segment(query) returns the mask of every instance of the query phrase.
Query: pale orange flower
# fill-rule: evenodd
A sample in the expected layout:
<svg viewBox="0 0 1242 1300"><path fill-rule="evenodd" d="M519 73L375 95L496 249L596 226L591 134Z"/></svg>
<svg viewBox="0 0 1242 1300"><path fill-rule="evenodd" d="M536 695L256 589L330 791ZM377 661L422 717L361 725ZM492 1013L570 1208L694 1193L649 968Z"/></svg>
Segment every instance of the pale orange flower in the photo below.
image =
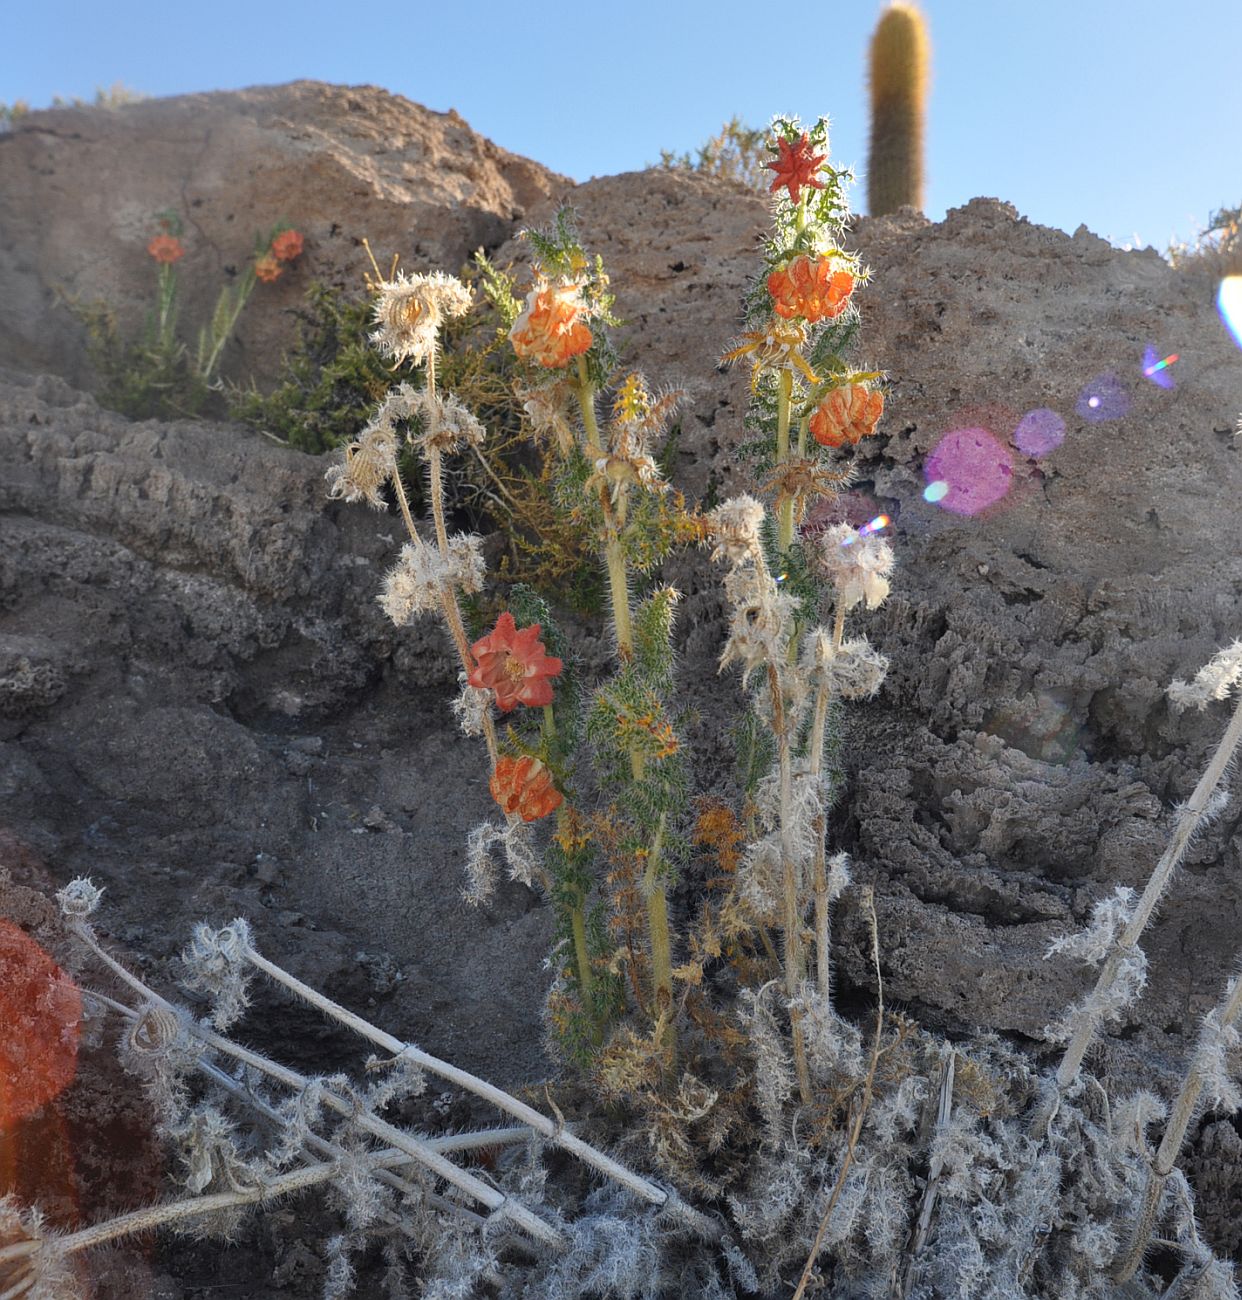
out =
<svg viewBox="0 0 1242 1300"><path fill-rule="evenodd" d="M846 307L855 284L855 277L848 272L834 269L832 258L815 258L802 254L781 265L768 276L768 289L773 299L775 312L786 319L801 318L810 323L837 317Z"/></svg>
<svg viewBox="0 0 1242 1300"><path fill-rule="evenodd" d="M820 445L836 448L847 444L856 445L865 436L872 434L883 411L883 394L859 384L833 389L823 400L812 415L809 422L809 430Z"/></svg>
<svg viewBox="0 0 1242 1300"><path fill-rule="evenodd" d="M526 822L536 821L554 811L563 801L563 795L555 789L549 769L536 757L525 755L518 758L501 757L489 781L489 787L495 800L506 814L516 813Z"/></svg>
<svg viewBox="0 0 1242 1300"><path fill-rule="evenodd" d="M278 261L285 262L294 260L303 253L304 242L302 234L294 229L283 231L276 235L271 244L271 253Z"/></svg>
<svg viewBox="0 0 1242 1300"><path fill-rule="evenodd" d="M536 707L551 704L554 697L550 679L562 673L563 663L559 658L547 656L540 638L541 627L538 623L518 631L512 614L507 611L501 614L493 631L473 644L471 650L476 662L467 679L470 686L494 689L498 707L506 713L519 705Z"/></svg>
<svg viewBox="0 0 1242 1300"><path fill-rule="evenodd" d="M186 250L180 240L174 236L167 233L162 233L152 237L147 246L147 253L161 264L173 264L183 256Z"/></svg>
<svg viewBox="0 0 1242 1300"><path fill-rule="evenodd" d="M254 271L257 278L266 283L274 282L283 273L283 268L277 258L269 253L256 260L254 267Z"/></svg>
<svg viewBox="0 0 1242 1300"><path fill-rule="evenodd" d="M526 305L510 330L510 339L517 356L548 368L560 369L566 366L573 358L586 352L593 343L592 333L582 320L586 311L578 285L545 285L535 287L527 296Z"/></svg>

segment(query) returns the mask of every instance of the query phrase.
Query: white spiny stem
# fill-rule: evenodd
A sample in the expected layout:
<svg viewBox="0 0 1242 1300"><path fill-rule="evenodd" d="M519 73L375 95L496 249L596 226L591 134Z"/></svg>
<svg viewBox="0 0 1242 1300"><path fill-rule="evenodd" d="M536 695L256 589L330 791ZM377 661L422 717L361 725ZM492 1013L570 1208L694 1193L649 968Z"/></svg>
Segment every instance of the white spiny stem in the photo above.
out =
<svg viewBox="0 0 1242 1300"><path fill-rule="evenodd" d="M358 1111L353 1105L325 1090L323 1103L338 1113L351 1119L361 1129L401 1150L490 1209L497 1210L503 1205L512 1221L537 1239L560 1250L566 1244L564 1236L526 1208L482 1181L457 1167L427 1143L365 1111ZM204 1043L267 1074L294 1089L305 1089L311 1081L296 1071L269 1060L200 1025L190 1024L188 1029ZM177 1008L151 990L102 949L87 925L77 921L68 927L86 942L103 962L140 995L176 1014Z"/></svg>
<svg viewBox="0 0 1242 1300"><path fill-rule="evenodd" d="M485 1217L416 1185L388 1169L374 1170L375 1179L404 1196L423 1197L433 1208L463 1220L476 1229L484 1226L487 1221ZM512 1128L469 1133L427 1140L427 1144L442 1153L447 1150L466 1150L524 1140L530 1136L528 1128ZM216 1084L275 1124L282 1125L285 1119L279 1111L206 1059L200 1058L197 1064ZM307 1135L306 1146L333 1161L347 1158L348 1154L342 1147L310 1131ZM396 1215L386 1214L384 1220L399 1228L402 1222Z"/></svg>
<svg viewBox="0 0 1242 1300"><path fill-rule="evenodd" d="M822 809L814 821L816 838L813 877L815 900L816 966L817 987L826 1007L830 1006L830 911L826 874L826 811ZM817 689L809 742L810 772L817 784L822 772L822 764L829 696L827 685L821 682Z"/></svg>
<svg viewBox="0 0 1242 1300"><path fill-rule="evenodd" d="M342 1167L338 1160L313 1164L267 1181L251 1189L210 1194L143 1208L72 1233L40 1241L25 1241L0 1249L0 1264L39 1253L40 1249L49 1248L60 1254L72 1254L133 1233L144 1232L170 1223L265 1201L327 1181L339 1175ZM388 1150L357 1157L366 1169L378 1169L409 1163L405 1151Z"/></svg>
<svg viewBox="0 0 1242 1300"><path fill-rule="evenodd" d="M1204 1082L1199 1047L1192 1058L1161 1143L1148 1174L1142 1208L1125 1254L1115 1268L1114 1279L1119 1283L1126 1283L1138 1269L1150 1240L1166 1181L1173 1170L1191 1121L1197 1109ZM1219 1030L1226 1030L1242 1013L1242 976L1240 974L1218 1012Z"/></svg>
<svg viewBox="0 0 1242 1300"><path fill-rule="evenodd" d="M502 1090L473 1075L389 1034L349 1011L266 959L249 946L242 943L239 952L255 967L309 1003L368 1040L485 1100L528 1125L547 1139L650 1203L661 1207L674 1201L675 1194L648 1181L567 1131L564 1127ZM679 1212L701 1232L713 1238L719 1235L719 1228L712 1220L684 1205L678 1205Z"/></svg>
<svg viewBox="0 0 1242 1300"><path fill-rule="evenodd" d="M1135 948L1171 877L1204 819L1212 798L1242 738L1242 691L1226 732L1185 807L1180 812L1169 844L1153 871L1133 916L1101 970L1091 1002L1100 1007L1106 1000L1103 996L1113 984L1126 953ZM1082 1015L1056 1075L1057 1090L1064 1092L1075 1079L1099 1025L1100 1013Z"/></svg>

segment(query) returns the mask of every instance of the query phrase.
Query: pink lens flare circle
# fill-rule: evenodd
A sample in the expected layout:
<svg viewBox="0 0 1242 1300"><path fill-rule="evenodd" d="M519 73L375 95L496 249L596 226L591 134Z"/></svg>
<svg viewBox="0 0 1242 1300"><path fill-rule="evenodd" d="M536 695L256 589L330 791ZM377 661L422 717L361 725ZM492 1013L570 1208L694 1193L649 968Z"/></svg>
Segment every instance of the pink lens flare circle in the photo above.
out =
<svg viewBox="0 0 1242 1300"><path fill-rule="evenodd" d="M1023 416L1015 431L1014 440L1019 449L1027 456L1036 457L1047 455L1061 446L1065 437L1066 423L1058 413L1048 408L1040 408L1028 412Z"/></svg>
<svg viewBox="0 0 1242 1300"><path fill-rule="evenodd" d="M975 515L998 503L1007 495L1013 484L1014 471L1011 453L998 438L985 428L975 427L950 431L943 436L924 463L924 477L929 486L925 498L956 514Z"/></svg>

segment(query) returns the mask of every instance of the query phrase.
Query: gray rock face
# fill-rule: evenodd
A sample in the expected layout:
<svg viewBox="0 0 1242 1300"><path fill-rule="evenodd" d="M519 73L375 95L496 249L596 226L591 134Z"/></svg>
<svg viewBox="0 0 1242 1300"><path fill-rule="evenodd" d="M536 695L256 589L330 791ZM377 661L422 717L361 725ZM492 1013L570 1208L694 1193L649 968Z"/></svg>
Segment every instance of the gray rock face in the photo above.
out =
<svg viewBox="0 0 1242 1300"><path fill-rule="evenodd" d="M1004 204L983 198L934 225L911 213L858 223L854 236L875 277L862 293L865 360L888 371L891 387L881 433L862 445L849 507L859 520L885 512L899 560L892 599L878 612L851 618L892 661L882 696L842 715L844 779L831 833L877 890L887 998L926 1022L954 1033L982 1027L1034 1040L1091 976L1042 958L1050 939L1084 923L1093 903L1120 883L1141 886L1226 720L1222 711L1176 717L1162 692L1242 631L1242 452L1231 433L1242 399L1242 363L1201 286L1157 258L1031 225ZM108 887L108 924L162 965L200 917L248 916L270 955L389 1026L504 1082L536 1078L549 913L516 887L478 914L457 900L465 832L490 809L479 753L449 725L456 666L435 623L395 633L374 603L383 568L399 542L394 520L322 500L324 465L227 426L126 424L59 380L8 370L0 379L0 785L7 828L39 850L60 880L87 871ZM759 197L708 178L655 171L570 188L475 139L488 202L470 200L464 173L444 192L397 184L398 151L379 152L386 111L430 120L376 100L362 117L342 111L344 92L300 86L183 106L237 121L209 139L287 140L283 215L315 212L315 240L354 198L342 178L353 174L411 264L454 264L484 229L493 244L514 231L514 212L546 222L563 190L614 280L626 359L688 392L676 477L693 495L748 486L737 459L748 374L717 375L765 218ZM1098 1059L1120 1085L1171 1073L1236 959L1242 894L1238 795L1196 846L1149 936L1149 991ZM723 615L717 575L700 555L671 563L667 575L685 591L678 632L705 782L729 792L724 731L742 697L734 680L715 678ZM40 365L64 352L42 295L96 219L68 197L44 236L18 239L0 273L14 290L0 316L10 355ZM0 226L7 224L44 149L66 167L90 142L39 115L26 133L0 139ZM848 904L838 920L839 987L846 998L871 989L865 934ZM135 294L145 272L141 243L118 218L110 223L109 285ZM1215 1130L1199 1161L1210 1170L1209 1219L1239 1197L1228 1134ZM294 183L294 159L315 154L336 130L314 208ZM928 476L951 479L955 500L996 498L973 514L924 499ZM1146 345L1179 356L1168 391L1141 374ZM1044 424L1021 421L1043 409L1065 422L1059 446ZM295 1053L305 1020L286 1020L282 1047ZM521 260L524 245L508 243L496 260ZM602 643L577 632L589 662ZM165 206L149 181L142 205ZM349 149L371 158L350 173Z"/></svg>
<svg viewBox="0 0 1242 1300"><path fill-rule="evenodd" d="M456 676L446 639L432 622L401 636L403 670L394 665L396 633L374 603L382 567L397 546L393 522L360 509L330 507L323 496L323 463L225 427L128 424L55 379L6 374L0 382L0 424L8 473L0 492L4 561L0 597L0 647L10 702L0 719L0 777L7 827L41 851L61 877L88 873L109 889L106 927L159 959L179 951L195 919L246 915L274 954L363 1008L383 1000L385 1019L461 1061L521 1081L543 1070L537 1023L549 936L547 913L516 889L491 911L471 912L458 898L465 832L491 809L482 758L452 734L445 695ZM372 975L383 966L399 973L375 988Z"/></svg>

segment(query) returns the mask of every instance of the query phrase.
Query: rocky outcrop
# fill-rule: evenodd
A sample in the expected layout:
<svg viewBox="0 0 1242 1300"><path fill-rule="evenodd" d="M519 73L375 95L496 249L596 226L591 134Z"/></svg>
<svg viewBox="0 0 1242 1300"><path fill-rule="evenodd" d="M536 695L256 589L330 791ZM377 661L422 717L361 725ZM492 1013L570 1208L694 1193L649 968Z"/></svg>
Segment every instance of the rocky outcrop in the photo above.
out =
<svg viewBox="0 0 1242 1300"><path fill-rule="evenodd" d="M1088 975L1042 958L1116 884L1141 884L1224 723L1220 714L1174 716L1162 691L1242 631L1242 450L1231 432L1242 402L1239 356L1198 284L1154 254L1116 251L1082 229L1072 237L1022 220L1008 204L978 199L937 224L909 212L859 223L854 234L875 281L863 291L863 357L889 373L882 433L863 444L848 508L859 520L884 512L899 558L893 597L880 612L858 618L893 665L881 698L844 714L841 798L833 813L833 844L877 887L887 997L926 1022L955 1033L981 1026L1035 1040ZM515 888L482 914L456 898L465 831L489 809L478 754L452 731L446 700L456 681L448 646L434 624L397 634L381 618L373 597L397 541L393 520L322 499L323 466L253 435L208 424L126 424L62 382L8 371L0 380L0 787L7 821L62 879L87 870L109 886L112 917L123 938L158 960L178 947L199 916L249 915L276 957L435 1049L508 1080L543 1070L537 1014L545 983L548 911ZM453 266L475 241L518 265L525 246L502 242L520 207L527 222L552 216L560 180L380 92L301 87L174 102L187 130L219 110L202 156L238 140L260 152L278 137L287 182L281 214L304 224L319 251L346 248L354 230L332 236L343 212L412 261ZM737 456L749 377L715 365L736 332L765 205L746 189L696 175L658 171L604 178L569 191L587 246L603 255L625 320L621 347L658 382L687 389L675 477L695 495L727 496L749 482ZM1102 1062L1122 1082L1170 1071L1234 962L1242 916L1239 795L1193 851L1152 932L1150 988ZM57 219L4 254L3 338L40 366L63 354L42 315L51 266L138 300L148 271L137 216L167 203L149 182L131 225L112 223L107 270L77 258L91 214L40 190ZM717 576L701 556L678 560L667 571L686 594L678 617L693 744L707 754L700 775L727 791L726 725L742 699L733 679L717 679L722 610ZM38 116L0 144L0 213L24 202L13 160L88 148ZM848 904L840 910L839 988L868 995L867 938ZM418 169L414 145L458 133L479 175ZM1226 1158L1232 1147L1217 1131L1199 1158L1211 1171L1214 1205L1237 1199ZM347 110L350 96L407 123L404 151L380 146L398 133ZM1143 373L1145 347L1177 354L1169 389ZM301 156L332 160L310 190L293 181ZM286 1022L284 1050L295 1054L303 1025ZM357 173L359 194L341 203L341 177ZM574 633L589 662L600 650L585 630ZM927 500L928 477L952 494Z"/></svg>
<svg viewBox="0 0 1242 1300"><path fill-rule="evenodd" d="M436 113L380 89L296 82L289 85L143 101L113 109L63 108L28 114L0 138L0 361L83 380L83 332L61 300L108 303L127 337L139 333L154 298L155 267L145 250L160 213L172 209L184 224L186 255L179 264L183 336L191 341L209 317L220 289L244 268L258 236L284 220L306 235L306 250L297 267L273 285L260 285L247 308L222 369L240 382L270 379L295 336L288 314L299 306L309 278L360 288L370 264L361 242L365 237L386 269L394 253L408 269L457 268L480 247L491 249L508 237L534 203L567 186L567 180L478 136L456 112Z"/></svg>

